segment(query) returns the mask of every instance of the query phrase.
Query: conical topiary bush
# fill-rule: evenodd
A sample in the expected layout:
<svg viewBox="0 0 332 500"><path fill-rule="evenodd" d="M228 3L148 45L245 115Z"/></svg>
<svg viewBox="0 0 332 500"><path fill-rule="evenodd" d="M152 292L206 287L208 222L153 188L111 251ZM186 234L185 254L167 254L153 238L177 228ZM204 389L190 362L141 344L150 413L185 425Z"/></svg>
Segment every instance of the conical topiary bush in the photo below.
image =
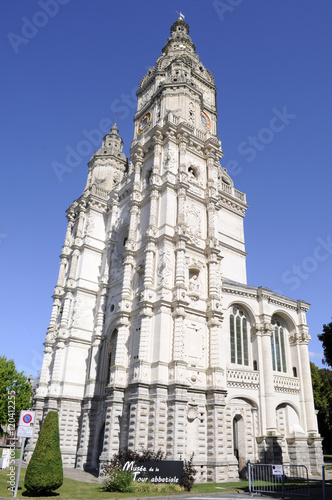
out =
<svg viewBox="0 0 332 500"><path fill-rule="evenodd" d="M59 430L58 415L56 411L50 411L47 415L42 426L36 446L28 466L26 473L24 487L30 492L40 495L46 495L59 488L63 482L63 478L62 459L60 449Z"/></svg>

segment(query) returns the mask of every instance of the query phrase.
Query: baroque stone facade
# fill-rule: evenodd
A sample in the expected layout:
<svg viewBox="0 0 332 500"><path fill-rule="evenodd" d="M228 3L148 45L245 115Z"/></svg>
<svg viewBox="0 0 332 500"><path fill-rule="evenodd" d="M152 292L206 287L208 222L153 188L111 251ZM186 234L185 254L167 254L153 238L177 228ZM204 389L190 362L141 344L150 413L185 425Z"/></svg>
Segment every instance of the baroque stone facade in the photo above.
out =
<svg viewBox="0 0 332 500"><path fill-rule="evenodd" d="M232 179L219 163L223 155L217 133L216 89L213 76L202 64L189 35L189 26L180 18L171 26L171 35L154 67L150 68L139 85L137 110L134 119L134 136L128 161L122 151L123 144L115 124L89 162L88 179L83 194L67 211L68 225L54 297L54 304L45 343L45 354L35 402L39 426L48 410L55 409L59 412L63 465L88 469L95 468L125 447L162 449L170 459L188 458L193 452L200 479L217 481L239 477L245 470L247 461L306 464L316 474L323 459L313 400L308 352L309 335L306 320L307 303L286 298L265 288L248 286L246 282L246 260L243 220L247 208L245 194L235 189ZM38 425L27 451L31 454L39 429Z"/></svg>

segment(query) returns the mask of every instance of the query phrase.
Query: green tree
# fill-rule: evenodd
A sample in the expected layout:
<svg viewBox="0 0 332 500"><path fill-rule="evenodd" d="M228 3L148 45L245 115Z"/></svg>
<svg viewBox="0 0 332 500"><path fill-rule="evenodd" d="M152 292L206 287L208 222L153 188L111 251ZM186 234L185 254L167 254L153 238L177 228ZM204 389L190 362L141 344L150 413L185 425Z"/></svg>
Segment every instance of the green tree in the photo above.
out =
<svg viewBox="0 0 332 500"><path fill-rule="evenodd" d="M56 411L50 411L46 416L37 441L36 446L28 466L26 473L24 486L30 492L39 495L47 495L61 486L63 482L63 477L62 460L60 448L59 429L58 415Z"/></svg>
<svg viewBox="0 0 332 500"><path fill-rule="evenodd" d="M25 410L31 407L32 387L24 373L16 370L14 360L9 360L4 356L0 356L0 434L4 434L3 426L8 423L9 417L13 415L13 409L14 411L16 425L19 420L20 411ZM15 397L15 406L13 403L13 397L8 398L12 393Z"/></svg>
<svg viewBox="0 0 332 500"><path fill-rule="evenodd" d="M310 363L314 400L315 407L318 412L317 418L318 422L319 431L323 439L323 444L324 452L328 453L332 452L332 423L331 419L332 411L332 371L327 369L320 369L312 363Z"/></svg>
<svg viewBox="0 0 332 500"><path fill-rule="evenodd" d="M328 365L332 368L332 321L331 323L323 325L323 332L320 334L318 334L318 338L323 344L323 350L324 356L323 363Z"/></svg>

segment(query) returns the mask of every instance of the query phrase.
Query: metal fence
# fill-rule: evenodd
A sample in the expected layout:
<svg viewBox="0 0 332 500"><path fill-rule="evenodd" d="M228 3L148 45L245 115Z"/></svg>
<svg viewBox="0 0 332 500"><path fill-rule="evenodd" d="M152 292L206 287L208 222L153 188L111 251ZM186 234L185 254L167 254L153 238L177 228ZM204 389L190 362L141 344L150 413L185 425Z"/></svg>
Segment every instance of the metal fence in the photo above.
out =
<svg viewBox="0 0 332 500"><path fill-rule="evenodd" d="M260 464L252 464L248 463L249 489L250 494L253 495L257 493L265 494L270 493L276 493L281 494L282 498L288 497L292 495L297 496L302 496L306 498L310 498L308 471L304 465L282 465Z"/></svg>
<svg viewBox="0 0 332 500"><path fill-rule="evenodd" d="M325 465L323 465L322 468L322 500L326 500L329 498L331 498L331 489L329 488L332 488L332 479L326 479L326 470ZM327 493L327 489L328 487L329 491ZM328 475L331 477L331 474ZM328 469L330 473L330 469Z"/></svg>

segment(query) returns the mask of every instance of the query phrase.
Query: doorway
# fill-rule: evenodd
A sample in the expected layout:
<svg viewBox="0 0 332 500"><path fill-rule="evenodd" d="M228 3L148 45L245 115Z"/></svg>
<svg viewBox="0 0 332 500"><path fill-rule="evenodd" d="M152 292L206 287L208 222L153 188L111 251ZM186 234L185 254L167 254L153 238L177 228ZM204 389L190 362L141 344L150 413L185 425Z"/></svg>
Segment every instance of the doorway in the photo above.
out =
<svg viewBox="0 0 332 500"><path fill-rule="evenodd" d="M238 462L239 473L239 477L244 478L246 477L246 441L244 420L241 415L236 415L233 419L233 451L234 455Z"/></svg>

